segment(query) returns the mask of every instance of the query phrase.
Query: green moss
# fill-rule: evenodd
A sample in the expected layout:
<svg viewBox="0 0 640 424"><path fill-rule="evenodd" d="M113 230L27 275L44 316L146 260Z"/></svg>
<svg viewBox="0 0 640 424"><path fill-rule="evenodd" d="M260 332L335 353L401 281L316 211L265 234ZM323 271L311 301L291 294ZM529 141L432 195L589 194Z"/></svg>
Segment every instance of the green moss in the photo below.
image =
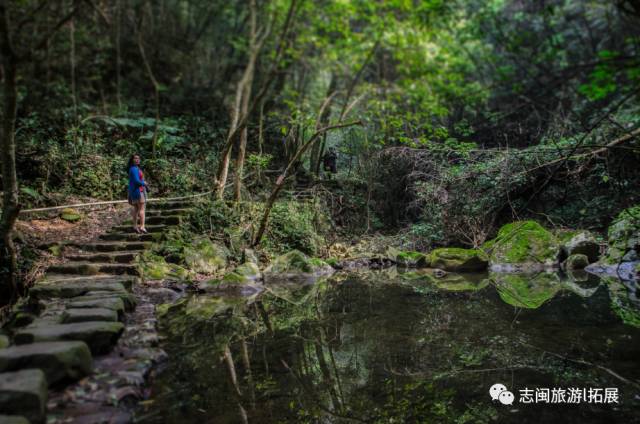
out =
<svg viewBox="0 0 640 424"><path fill-rule="evenodd" d="M465 272L478 271L486 270L488 263L488 257L486 253L479 249L447 248L439 248L431 252L429 261L431 267L443 269L449 271Z"/></svg>
<svg viewBox="0 0 640 424"><path fill-rule="evenodd" d="M327 260L326 258L326 263L334 268L338 267L339 265L339 260L335 258L328 258Z"/></svg>
<svg viewBox="0 0 640 424"><path fill-rule="evenodd" d="M530 274L505 274L493 273L490 277L497 289L501 298L504 302L516 307L520 307L530 309L537 309L548 300L552 299L561 288L556 275L548 273Z"/></svg>
<svg viewBox="0 0 640 424"><path fill-rule="evenodd" d="M609 227L608 232L608 240L609 248L606 255L603 259L605 263L612 264L619 263L629 251L633 249L640 244L640 205L637 205L624 210L620 213Z"/></svg>
<svg viewBox="0 0 640 424"><path fill-rule="evenodd" d="M422 270L410 271L399 274L401 278L411 285L416 285L427 284L440 290L449 291L474 291L482 289L488 285L489 281L480 274L463 274L449 273L441 277L436 277L431 269L424 269Z"/></svg>
<svg viewBox="0 0 640 424"><path fill-rule="evenodd" d="M413 251L397 251L395 262L396 261L398 265L409 267L427 267L429 264L429 257L421 252Z"/></svg>
<svg viewBox="0 0 640 424"><path fill-rule="evenodd" d="M82 217L79 212L73 209L69 208L64 208L60 213L60 218L66 221L71 222L75 222L80 221Z"/></svg>
<svg viewBox="0 0 640 424"><path fill-rule="evenodd" d="M483 245L483 250L490 254L491 263L504 264L541 263L539 264L551 265L556 262L559 251L559 246L557 240L552 233L548 231L535 221L519 221L504 225L499 231L497 237L490 242Z"/></svg>
<svg viewBox="0 0 640 424"><path fill-rule="evenodd" d="M589 260L587 256L583 254L573 254L567 258L565 266L569 270L576 270L583 269L589 265Z"/></svg>
<svg viewBox="0 0 640 424"><path fill-rule="evenodd" d="M229 253L226 248L213 242L207 238L202 238L194 241L191 245L185 246L184 251L184 260L189 269L201 273L211 274L224 268L227 264L227 260Z"/></svg>
<svg viewBox="0 0 640 424"><path fill-rule="evenodd" d="M154 280L167 279L187 280L190 276L189 271L176 264L166 262L162 256L156 255L149 252L146 252L138 257L138 266L141 272L142 276L146 279Z"/></svg>

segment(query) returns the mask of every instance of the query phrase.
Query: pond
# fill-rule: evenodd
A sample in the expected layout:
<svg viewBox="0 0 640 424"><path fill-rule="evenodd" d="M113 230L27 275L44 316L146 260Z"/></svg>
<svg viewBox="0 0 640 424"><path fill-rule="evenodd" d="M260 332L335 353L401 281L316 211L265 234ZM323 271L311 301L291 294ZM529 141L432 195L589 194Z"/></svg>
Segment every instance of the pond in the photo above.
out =
<svg viewBox="0 0 640 424"><path fill-rule="evenodd" d="M583 275L536 274L449 275L438 279L427 271L403 273L395 269L379 271L340 273L321 281L269 284L264 291L247 295L193 296L159 308L163 347L170 357L151 386L151 397L136 414L142 423L298 423L513 422L624 423L637 422L640 403L640 337L638 305L634 286ZM489 389L498 382L514 396L497 393L494 401Z"/></svg>

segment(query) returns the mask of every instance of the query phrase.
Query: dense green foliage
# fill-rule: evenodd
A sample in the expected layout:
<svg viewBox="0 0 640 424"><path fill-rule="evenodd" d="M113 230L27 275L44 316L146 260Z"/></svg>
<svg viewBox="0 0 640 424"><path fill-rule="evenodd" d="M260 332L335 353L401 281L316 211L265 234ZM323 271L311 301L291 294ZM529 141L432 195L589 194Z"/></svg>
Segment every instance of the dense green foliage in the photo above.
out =
<svg viewBox="0 0 640 424"><path fill-rule="evenodd" d="M532 218L557 226L603 230L619 211L637 202L638 164L640 12L634 2L523 2L507 0L397 1L392 2L275 0L259 2L181 0L120 2L102 0L93 4L25 1L7 3L8 29L15 45L38 47L19 61L16 139L20 203L25 207L64 203L70 195L99 199L125 198L125 163L132 152L140 152L153 197L209 190L224 169L225 146L231 147L230 180L244 175L234 197L257 202L257 210L279 174L292 161L285 197L295 199L303 191L316 199L313 206L276 202L264 243L317 254L322 247L317 210L325 209L339 229L354 236L369 232L401 233L416 250L445 245L481 246L507 221ZM254 235L260 213L227 216L219 210L206 216L199 230L210 230L216 219L233 220L235 227L226 229L229 247L237 249ZM317 179L326 179L321 160L329 147L337 148L337 182L318 188ZM246 123L246 154L240 156L242 129ZM317 129L338 124L350 126L325 131L313 138ZM47 29L53 30L44 44L38 42Z"/></svg>

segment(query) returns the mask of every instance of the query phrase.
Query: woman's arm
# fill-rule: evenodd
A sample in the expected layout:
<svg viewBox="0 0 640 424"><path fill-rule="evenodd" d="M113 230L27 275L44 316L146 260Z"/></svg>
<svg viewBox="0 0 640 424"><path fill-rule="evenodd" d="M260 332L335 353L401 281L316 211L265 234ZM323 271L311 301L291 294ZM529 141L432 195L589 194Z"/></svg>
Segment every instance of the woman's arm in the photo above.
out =
<svg viewBox="0 0 640 424"><path fill-rule="evenodd" d="M129 171L129 175L130 181L133 181L136 187L140 187L145 185L145 182L140 179L139 175L139 171L138 167L134 166L132 167L131 167Z"/></svg>

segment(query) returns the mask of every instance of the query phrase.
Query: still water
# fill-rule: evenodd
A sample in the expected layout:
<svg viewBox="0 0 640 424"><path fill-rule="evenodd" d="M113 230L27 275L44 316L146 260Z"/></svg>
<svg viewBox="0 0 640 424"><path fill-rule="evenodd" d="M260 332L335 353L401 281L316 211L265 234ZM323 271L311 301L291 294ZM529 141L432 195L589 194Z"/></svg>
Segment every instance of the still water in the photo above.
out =
<svg viewBox="0 0 640 424"><path fill-rule="evenodd" d="M270 283L261 293L193 296L159 308L164 347L170 358L153 383L151 399L137 412L141 423L476 423L488 422L548 423L640 423L640 314L634 286L583 275L453 275L437 279L427 271L403 273L392 269L377 272L341 273L320 281ZM489 389L498 382L513 394L511 405L508 394L492 401Z"/></svg>

